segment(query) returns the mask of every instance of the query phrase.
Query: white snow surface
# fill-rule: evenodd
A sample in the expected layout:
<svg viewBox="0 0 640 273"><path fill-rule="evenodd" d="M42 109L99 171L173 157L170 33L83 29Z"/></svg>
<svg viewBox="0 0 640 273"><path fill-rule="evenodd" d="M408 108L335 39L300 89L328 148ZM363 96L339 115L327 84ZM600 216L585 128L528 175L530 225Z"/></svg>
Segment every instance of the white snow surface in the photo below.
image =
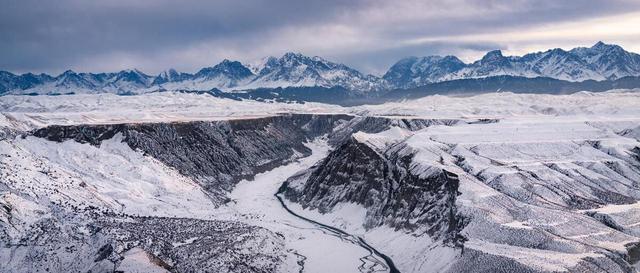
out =
<svg viewBox="0 0 640 273"><path fill-rule="evenodd" d="M566 95L492 93L468 97L430 96L417 100L351 107L344 107L319 103L291 103L246 101L239 101L203 95L167 92L146 94L134 96L120 96L112 94L103 94L56 96L0 96L0 125L23 130L51 125L98 124L208 120L257 117L282 113L344 113L358 115L427 118L456 118L461 119L502 118L515 118L519 120L557 118L579 120L595 123L604 121L609 125L614 119L617 124L635 122L640 116L640 90L614 90L600 93L582 92Z"/></svg>
<svg viewBox="0 0 640 273"><path fill-rule="evenodd" d="M136 247L127 251L124 255L124 259L120 265L118 266L117 270L126 273L166 273L171 272L159 266L151 261L150 254L140 248Z"/></svg>
<svg viewBox="0 0 640 273"><path fill-rule="evenodd" d="M396 267L402 272L443 272L447 270L454 260L461 253L457 249L446 247L426 236L416 236L408 232L398 230L385 226L367 230L363 227L365 220L366 209L360 205L351 203L341 203L329 213L323 214L315 210L310 210L302 208L299 204L288 201L286 205L300 215L318 222L339 228L364 239L375 248L392 258Z"/></svg>
<svg viewBox="0 0 640 273"><path fill-rule="evenodd" d="M46 198L51 202L58 204L72 205L81 209L90 206L130 215L199 218L203 219L212 218L211 208L213 204L203 189L192 180L181 175L175 170L150 157L143 156L141 152L133 151L127 144L122 142L122 137L118 134L111 139L103 141L99 147L78 143L72 140L58 143L35 137L19 138L9 141L0 141L0 166L13 172L5 173L0 176L5 185L34 199ZM30 206L19 205L25 210Z"/></svg>
<svg viewBox="0 0 640 273"><path fill-rule="evenodd" d="M207 95L189 94L167 92L163 93L154 93L135 96L120 96L112 94L53 96L0 96L0 126L6 126L19 129L25 129L43 127L48 125L99 124L158 122L205 120L246 119L285 113L309 113L342 112L341 107L315 103L296 104L280 103L268 103L253 101L239 101L217 98Z"/></svg>
<svg viewBox="0 0 640 273"><path fill-rule="evenodd" d="M426 175L435 167L459 174L461 195L456 202L462 214L476 216L463 232L470 239L464 246L487 253L512 258L535 269L564 271L586 257L599 257L595 247L626 254L625 244L640 242L640 210L638 203L625 205L607 205L587 210L566 210L566 200L540 185L531 186L515 174L525 171L535 172L548 186L565 188L582 196L596 198L583 185L596 180L603 189L633 195L630 185L639 181L638 173L625 168L629 150L640 145L636 132L640 125L640 92L636 90L616 90L602 93L581 92L570 95L555 95L496 93L467 97L432 96L412 101L352 107L342 107L317 103L296 104L231 100L202 95L165 92L131 96L107 94L58 96L0 96L0 129L29 130L49 125L130 123L251 118L289 113L329 113L414 118L452 118L465 120L498 119L497 123L431 127L415 132L395 128L376 134L355 133L354 137L381 152L391 146L404 145L402 149L415 154L411 172ZM229 196L235 201L214 211L207 195L195 182L156 160L129 148L118 135L97 147L72 141L57 143L33 137L0 139L0 165L11 172L0 174L3 182L24 196L2 191L0 202L18 208L7 215L0 213L0 220L12 222L18 230L50 212L38 202L68 203L80 207L92 205L103 209L137 215L237 220L267 228L285 235L287 258L282 270L286 272L298 272L303 254L305 272L354 272L367 252L361 248L332 236L287 213L273 194L288 177L309 167L328 153L326 142L308 143L313 155L258 175L253 180L240 182ZM426 236L420 237L384 226L368 230L363 229L365 209L357 204L343 203L328 215L306 210L289 202L289 207L307 217L361 236L374 247L393 258L402 272L436 272L445 270L461 255L458 250L444 246ZM500 243L500 235L515 231L526 239L528 235L554 234L552 250L539 250ZM587 211L608 215L628 231L623 232L612 229L586 216ZM149 262L145 253L130 251L121 266L136 269ZM461 168L505 186L500 192L465 172ZM456 155L468 158L462 167L452 163ZM509 208L527 211L526 217L516 217ZM523 201L513 198L532 192L538 194ZM603 163L618 165L618 172L614 172ZM590 144L595 141L599 143L598 149ZM570 238L570 243L555 237ZM558 170L564 171L567 175L558 175Z"/></svg>

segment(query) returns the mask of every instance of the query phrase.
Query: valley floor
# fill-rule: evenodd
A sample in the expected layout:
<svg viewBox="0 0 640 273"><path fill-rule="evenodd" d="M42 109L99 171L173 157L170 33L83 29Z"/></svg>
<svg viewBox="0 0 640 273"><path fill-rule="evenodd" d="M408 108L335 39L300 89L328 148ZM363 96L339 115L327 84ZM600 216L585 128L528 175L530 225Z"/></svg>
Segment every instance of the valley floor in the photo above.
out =
<svg viewBox="0 0 640 273"><path fill-rule="evenodd" d="M253 180L240 182L230 194L232 201L227 207L223 207L222 210L228 209L237 213L232 219L241 219L249 224L260 226L281 234L285 237L285 245L289 256L283 272L358 272L360 267L366 268L366 272L382 270L381 260L374 263L368 259L369 252L355 244L315 225L299 218L287 212L275 195L286 179L298 172L308 168L326 155L329 147L325 141L317 141L309 144L313 152L311 156L305 157L263 173L256 175Z"/></svg>

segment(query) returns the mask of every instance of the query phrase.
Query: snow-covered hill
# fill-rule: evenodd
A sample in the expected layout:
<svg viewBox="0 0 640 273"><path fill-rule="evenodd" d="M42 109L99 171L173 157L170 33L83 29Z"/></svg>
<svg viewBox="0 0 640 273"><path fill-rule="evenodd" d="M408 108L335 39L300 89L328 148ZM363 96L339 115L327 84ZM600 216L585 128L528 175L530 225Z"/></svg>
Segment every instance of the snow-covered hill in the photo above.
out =
<svg viewBox="0 0 640 273"><path fill-rule="evenodd" d="M585 93L570 96L510 95L503 97L492 94L468 98L426 98L419 101L375 107L377 113L423 115L432 117L447 113L447 109L471 115L483 113L488 117L475 122L463 121L432 125L422 129L408 126L411 122L403 121L379 133L357 133L313 167L289 179L285 193L298 213L358 235L393 258L401 272L632 272L637 261L640 188L640 144L633 134L640 119L594 107L593 112L612 113L594 118L585 112L592 104L585 102ZM418 121L420 117L412 116L407 121ZM411 109L405 113L394 107Z"/></svg>

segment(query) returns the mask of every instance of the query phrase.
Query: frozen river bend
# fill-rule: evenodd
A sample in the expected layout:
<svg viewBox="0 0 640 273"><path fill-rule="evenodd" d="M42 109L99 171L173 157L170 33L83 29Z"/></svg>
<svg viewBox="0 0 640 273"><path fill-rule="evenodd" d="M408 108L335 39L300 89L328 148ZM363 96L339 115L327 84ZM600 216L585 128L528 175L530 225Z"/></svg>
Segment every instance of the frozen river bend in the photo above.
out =
<svg viewBox="0 0 640 273"><path fill-rule="evenodd" d="M432 97L404 103L346 108L317 104L307 105L234 101L200 95L167 93L127 97L96 95L49 97L0 97L0 272L387 272L634 272L640 255L640 94L635 91L616 91L597 94L579 93L568 96L492 94L466 98Z"/></svg>
<svg viewBox="0 0 640 273"><path fill-rule="evenodd" d="M256 175L253 180L240 182L230 194L232 201L228 207L236 213L232 219L242 218L248 222L277 232L285 237L285 244L290 252L296 256L297 264L289 267L290 271L317 272L388 272L388 266L382 257L371 251L369 246L364 243L360 242L358 238L311 220L301 218L290 212L276 195L285 180L296 173L307 169L326 155L329 147L326 142L319 141L309 144L313 154L309 156L267 172Z"/></svg>

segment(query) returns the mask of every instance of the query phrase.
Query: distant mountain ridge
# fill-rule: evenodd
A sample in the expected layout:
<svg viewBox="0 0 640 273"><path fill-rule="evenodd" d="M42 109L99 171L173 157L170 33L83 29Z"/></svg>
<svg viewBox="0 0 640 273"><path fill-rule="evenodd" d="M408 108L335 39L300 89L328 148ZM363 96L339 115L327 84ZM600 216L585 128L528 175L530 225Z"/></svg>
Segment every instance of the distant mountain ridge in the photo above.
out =
<svg viewBox="0 0 640 273"><path fill-rule="evenodd" d="M640 55L625 51L622 47L599 42L589 48L580 47L567 51L557 48L542 52L530 53L523 56L504 56L500 50L489 51L482 59L469 64L464 63L454 56L445 56L411 57L403 59L392 66L383 77L392 87L406 89L428 84L452 80L479 78L495 76L515 76L532 78L537 77L545 77L568 81L603 80L615 80L623 77L640 75Z"/></svg>
<svg viewBox="0 0 640 273"><path fill-rule="evenodd" d="M361 94L396 89L410 89L434 83L465 79L474 79L501 76L510 76L532 78L543 77L572 82L591 80L614 80L630 76L640 76L640 55L625 51L622 47L599 42L591 47L580 47L567 51L560 49L555 49L518 56L504 56L500 50L490 51L480 60L467 64L454 56L407 57L397 62L381 77L366 75L343 64L332 62L317 56L310 57L297 53L288 52L279 58L268 57L255 64L244 64L238 61L224 60L215 66L203 68L194 74L179 72L173 69L167 70L154 77L135 69L122 71L115 73L79 73L69 70L57 76L29 73L18 75L0 70L0 94L48 94L93 93L135 94L159 91L199 91L220 90L224 92L230 92L269 88L303 87L342 88L357 94Z"/></svg>
<svg viewBox="0 0 640 273"><path fill-rule="evenodd" d="M20 75L16 75L4 71L0 71L0 93L6 92L20 94L55 94L78 93L96 93L101 92L121 94L135 93L150 86L156 77L150 76L137 70L125 70L115 73L77 73L71 70L68 70L55 77L44 74L37 75L30 73Z"/></svg>
<svg viewBox="0 0 640 273"><path fill-rule="evenodd" d="M328 61L320 57L308 57L298 53L286 53L281 58L270 57L263 59L262 63L251 66L245 65L237 61L225 60L214 66L203 68L194 74L184 73L171 69L162 72L157 76L150 76L137 70L126 70L116 73L79 73L69 70L55 77L44 74L37 75L31 74L16 75L5 71L0 71L0 93L21 94L56 94L79 93L99 93L134 94L168 90L173 91L183 90L192 91L223 90L227 92L250 89L285 87L342 87L357 93L361 93L381 90L387 87L383 79L372 75L365 75L356 70L345 65Z"/></svg>

